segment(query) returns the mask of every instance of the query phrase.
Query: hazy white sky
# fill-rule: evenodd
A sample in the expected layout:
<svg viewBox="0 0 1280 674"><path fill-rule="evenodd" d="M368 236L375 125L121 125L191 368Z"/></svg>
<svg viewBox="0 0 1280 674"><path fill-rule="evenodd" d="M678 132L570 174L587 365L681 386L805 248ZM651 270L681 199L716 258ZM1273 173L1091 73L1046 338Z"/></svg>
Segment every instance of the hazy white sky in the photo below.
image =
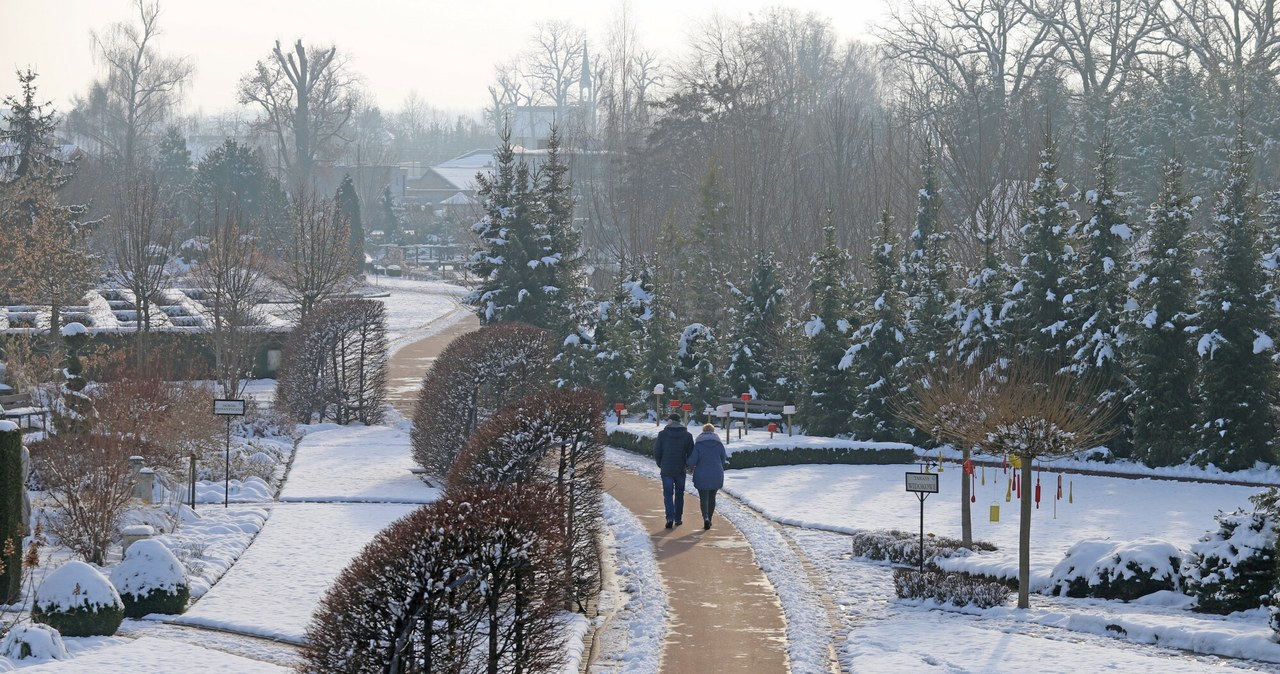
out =
<svg viewBox="0 0 1280 674"><path fill-rule="evenodd" d="M495 62L505 60L526 48L537 22L555 19L567 20L586 30L590 38L601 40L621 4L618 0L284 0L162 0L160 50L168 54L190 54L196 62L196 76L188 95L188 108L213 112L233 108L237 80L259 59L267 55L276 40L333 43L349 53L365 87L384 108L398 109L405 96L414 89L429 104L461 111L477 111L485 104ZM41 95L65 112L73 95L84 92L97 71L92 59L90 30L102 30L117 21L133 20L135 11L130 0L0 0L0 94L16 93L15 68L36 68ZM888 0L632 0L630 9L644 45L666 55L679 50L692 25L716 12L739 19L768 6L783 5L828 16L842 37L865 35L869 23L880 17Z"/></svg>

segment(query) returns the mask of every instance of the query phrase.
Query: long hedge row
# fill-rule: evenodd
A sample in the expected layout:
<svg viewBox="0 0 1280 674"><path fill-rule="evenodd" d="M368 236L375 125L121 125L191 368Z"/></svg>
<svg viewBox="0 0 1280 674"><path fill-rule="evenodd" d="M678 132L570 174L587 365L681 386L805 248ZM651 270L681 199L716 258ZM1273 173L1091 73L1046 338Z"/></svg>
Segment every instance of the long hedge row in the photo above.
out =
<svg viewBox="0 0 1280 674"><path fill-rule="evenodd" d="M865 448L765 448L737 451L731 454L727 468L738 469L784 465L819 464L883 465L906 463L912 463L916 458L913 450L908 448L869 449ZM609 445L644 456L652 456L653 437L636 435L615 429L609 433Z"/></svg>

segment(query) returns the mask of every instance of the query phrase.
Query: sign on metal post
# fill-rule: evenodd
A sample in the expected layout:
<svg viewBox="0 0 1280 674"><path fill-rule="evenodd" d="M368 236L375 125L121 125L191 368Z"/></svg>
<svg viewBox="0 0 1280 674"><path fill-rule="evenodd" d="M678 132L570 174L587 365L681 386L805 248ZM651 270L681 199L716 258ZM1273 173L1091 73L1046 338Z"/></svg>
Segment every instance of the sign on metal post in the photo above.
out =
<svg viewBox="0 0 1280 674"><path fill-rule="evenodd" d="M938 493L938 475L934 473L926 473L906 472L905 477L905 483L906 491L914 492L919 499L920 507L920 573L924 571L925 550L924 541L924 502L929 494Z"/></svg>
<svg viewBox="0 0 1280 674"><path fill-rule="evenodd" d="M213 404L213 411L215 415L226 417L227 424L226 429L226 445L224 461L224 508L228 508L229 496L229 458L230 436L230 424L232 416L245 416L245 399L214 399Z"/></svg>

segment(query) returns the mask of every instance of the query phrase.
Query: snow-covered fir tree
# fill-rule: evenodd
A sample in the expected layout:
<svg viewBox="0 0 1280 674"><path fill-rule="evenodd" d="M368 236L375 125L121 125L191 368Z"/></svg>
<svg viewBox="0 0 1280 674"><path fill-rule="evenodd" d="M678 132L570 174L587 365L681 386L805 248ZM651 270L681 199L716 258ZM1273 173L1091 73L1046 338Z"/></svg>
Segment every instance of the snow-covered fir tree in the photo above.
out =
<svg viewBox="0 0 1280 674"><path fill-rule="evenodd" d="M465 301L475 308L483 325L509 320L521 320L525 311L519 311L519 305L529 299L531 279L529 271L530 252L526 248L532 238L528 200L528 169L526 164L516 161L509 130L503 133L495 157L495 173L477 173L478 193L485 214L472 228L480 243L468 262L468 271L480 280Z"/></svg>
<svg viewBox="0 0 1280 674"><path fill-rule="evenodd" d="M1111 441L1112 450L1126 456L1130 453L1131 441L1129 434L1131 412L1125 402L1131 389L1122 356L1127 337L1124 312L1128 299L1129 248L1134 237L1123 195L1118 192L1115 183L1115 158L1109 142L1104 142L1099 149L1094 188L1085 193L1085 201L1091 210L1090 217L1082 223L1078 274L1079 287L1074 293L1076 319L1069 342L1075 370L1090 376L1099 390L1099 401L1106 405L1120 407L1115 417L1124 430Z"/></svg>
<svg viewBox="0 0 1280 674"><path fill-rule="evenodd" d="M777 365L784 323L782 302L785 292L780 283L778 264L769 254L757 255L746 291L734 288L738 301L734 310L732 335L726 348L728 362L725 374L725 384L733 394L751 393L753 398L767 399L774 394L780 374Z"/></svg>
<svg viewBox="0 0 1280 674"><path fill-rule="evenodd" d="M648 307L637 342L638 372L650 381L639 382L641 387L651 391L653 385L661 383L672 391L677 360L677 339L676 316L671 307L672 297L670 286L658 280L659 276L651 262L642 259L637 277L638 288L644 290L647 296Z"/></svg>
<svg viewBox="0 0 1280 674"><path fill-rule="evenodd" d="M803 327L806 338L807 363L806 394L799 399L800 413L807 432L814 435L831 436L849 432L852 419L850 412L853 407L850 373L838 367L849 344L853 326L849 305L852 299L849 276L849 253L837 244L834 226L829 222L823 229L824 247L811 258L812 277L809 284L810 302L809 309L810 319Z"/></svg>
<svg viewBox="0 0 1280 674"><path fill-rule="evenodd" d="M885 211L880 218L881 235L874 245L871 260L871 281L859 303L861 325L852 336L852 341L839 365L840 369L848 371L853 387L852 431L859 438L881 441L901 439L909 434L905 425L891 412L890 401L904 390L905 376L903 370L906 344L903 323L903 296L895 275L898 265L892 217Z"/></svg>
<svg viewBox="0 0 1280 674"><path fill-rule="evenodd" d="M1251 150L1240 128L1230 154L1226 184L1218 196L1210 234L1210 253L1204 288L1196 303L1200 311L1200 340L1196 348L1202 359L1203 453L1195 458L1200 463L1212 463L1227 471L1252 467L1255 461L1273 461L1276 430L1276 367L1272 358L1275 321L1263 266L1262 238L1256 202L1249 188Z"/></svg>
<svg viewBox="0 0 1280 674"><path fill-rule="evenodd" d="M594 334L596 385L602 387L607 402L637 402L646 398L652 386L639 376L641 359L640 347L644 342L648 323L653 317L653 288L642 280L640 269L634 268L619 278L610 299L598 303L598 317Z"/></svg>
<svg viewBox="0 0 1280 674"><path fill-rule="evenodd" d="M588 311L587 300L589 295L581 233L573 223L574 201L571 182L568 178L568 167L563 158L559 131L553 127L548 141L547 159L539 168L535 177L536 217L542 222L538 232L542 244L539 251L542 255L537 264L547 297L545 324L538 324L558 335L569 335L579 331Z"/></svg>
<svg viewBox="0 0 1280 674"><path fill-rule="evenodd" d="M1008 264L1001 260L997 237L993 230L990 218L980 218L978 238L981 254L979 265L969 274L965 285L961 287L947 315L956 327L949 351L955 359L967 365L978 363L1002 353L1011 340L1008 332L1009 312L1012 304L1007 298L1012 282L1013 275Z"/></svg>
<svg viewBox="0 0 1280 674"><path fill-rule="evenodd" d="M1030 186L1027 204L1024 209L1024 222L1019 231L1021 261L1016 282L1010 297L1014 302L1015 331L1024 348L1035 358L1044 358L1058 367L1066 365L1069 355L1067 344L1073 299L1071 293L1072 248L1070 242L1075 216L1064 196L1065 184L1057 174L1056 144L1048 136L1041 151L1037 177Z"/></svg>
<svg viewBox="0 0 1280 674"><path fill-rule="evenodd" d="M1157 199L1149 208L1145 224L1146 231L1136 267L1137 275L1130 285L1133 298L1126 359L1134 388L1130 402L1133 410L1132 440L1135 457L1152 466L1177 465L1187 460L1195 443L1197 357L1193 340L1187 330L1191 325L1198 273L1191 238L1192 217L1200 201L1184 193L1182 182L1182 164L1173 158L1164 162L1162 187Z"/></svg>
<svg viewBox="0 0 1280 674"><path fill-rule="evenodd" d="M349 223L350 246L355 273L362 273L365 257L365 236L360 199L350 174L345 174L335 193L334 198L343 217L347 219Z"/></svg>
<svg viewBox="0 0 1280 674"><path fill-rule="evenodd" d="M717 398L723 393L717 371L718 353L718 345L713 331L708 327L699 323L693 323L682 328L677 347L677 362L675 390L680 400L691 403L695 413L701 414L706 405L715 406Z"/></svg>
<svg viewBox="0 0 1280 674"><path fill-rule="evenodd" d="M932 362L945 351L952 338L954 324L946 317L954 301L950 280L953 270L948 245L950 234L942 225L942 202L934 163L936 157L933 147L931 143L925 145L925 155L922 167L922 185L919 191L915 226L910 236L911 248L902 263L906 297L905 312L909 356L915 365Z"/></svg>
<svg viewBox="0 0 1280 674"><path fill-rule="evenodd" d="M712 163L699 186L697 211L693 225L685 237L681 249L682 268L678 283L687 288L696 288L695 292L687 293L679 314L688 323L699 323L718 333L722 333L727 326L727 319L734 300L727 281L732 264L724 259L726 240L732 224L727 191L719 181L716 166Z"/></svg>

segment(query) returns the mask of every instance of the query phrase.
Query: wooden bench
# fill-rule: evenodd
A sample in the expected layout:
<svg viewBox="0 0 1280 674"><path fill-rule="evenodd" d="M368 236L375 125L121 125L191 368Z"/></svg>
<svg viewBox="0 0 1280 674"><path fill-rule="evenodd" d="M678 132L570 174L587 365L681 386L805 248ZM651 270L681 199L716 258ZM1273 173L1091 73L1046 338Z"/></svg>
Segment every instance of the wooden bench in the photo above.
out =
<svg viewBox="0 0 1280 674"><path fill-rule="evenodd" d="M744 401L739 397L722 397L718 399L718 405L733 404L733 411L730 418L743 419L749 417L748 421L755 420L766 422L771 421L781 421L783 417L783 409L789 404L782 401L755 399Z"/></svg>
<svg viewBox="0 0 1280 674"><path fill-rule="evenodd" d="M34 417L39 417L41 421L40 428L47 432L47 424L48 408L36 403L30 393L0 395L0 416L7 420L15 420L21 427L23 420L26 420L26 429L34 430L30 420Z"/></svg>

